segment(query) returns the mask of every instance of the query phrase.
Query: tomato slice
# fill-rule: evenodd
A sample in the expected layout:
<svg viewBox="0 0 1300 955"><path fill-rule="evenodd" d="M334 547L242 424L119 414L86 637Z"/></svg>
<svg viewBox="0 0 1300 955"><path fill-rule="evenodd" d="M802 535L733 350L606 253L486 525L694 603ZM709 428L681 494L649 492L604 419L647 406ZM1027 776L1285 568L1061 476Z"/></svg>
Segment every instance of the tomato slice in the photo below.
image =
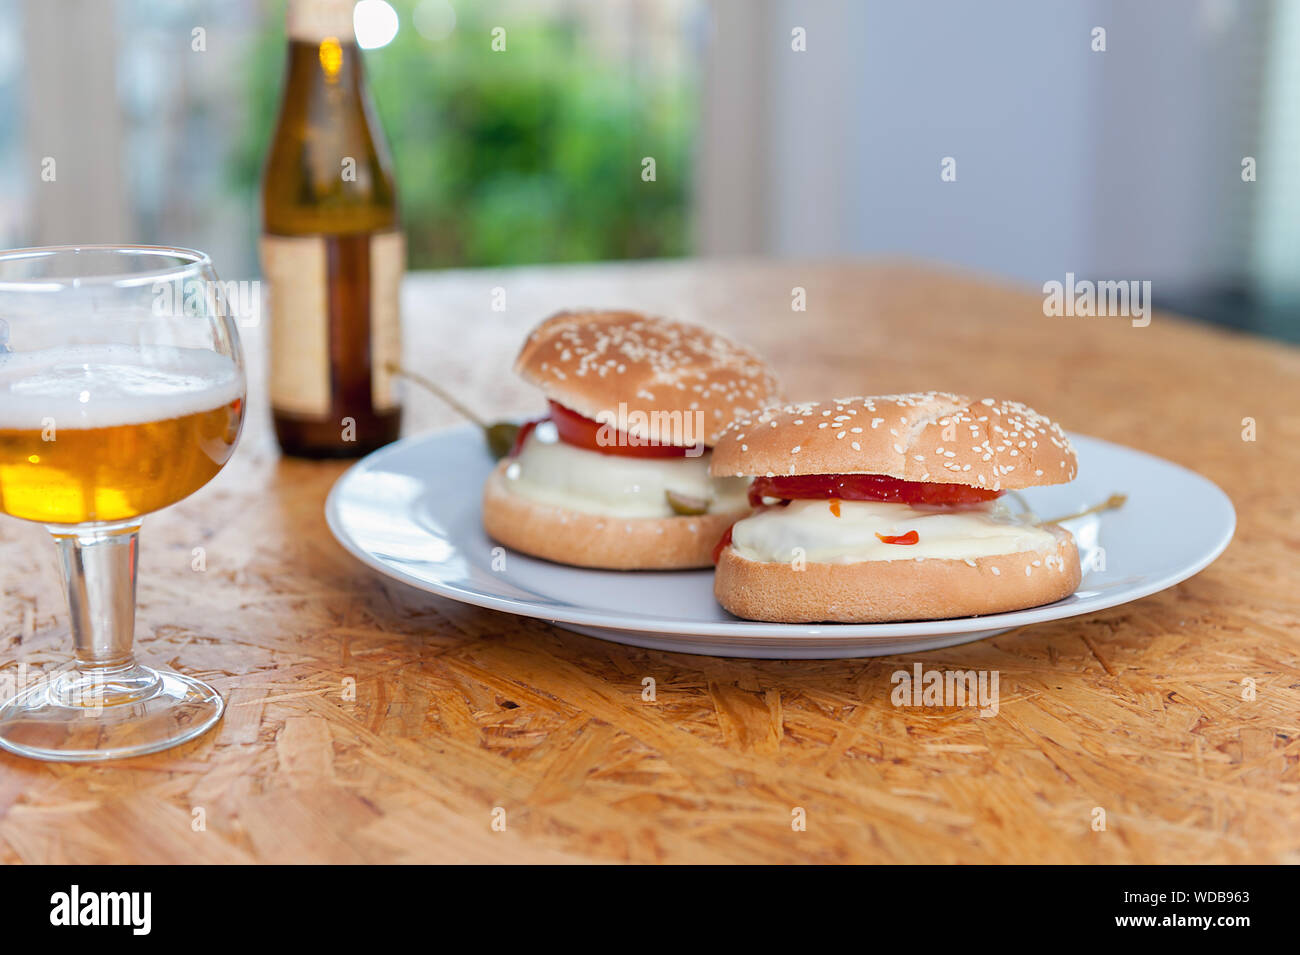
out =
<svg viewBox="0 0 1300 955"><path fill-rule="evenodd" d="M640 440L615 431L616 439L610 442L607 431L605 440L601 441L600 434L604 425L553 401L549 401L551 419L554 423L560 439L573 446L606 454L645 458L674 458L686 456L688 448L669 445L633 443Z"/></svg>
<svg viewBox="0 0 1300 955"><path fill-rule="evenodd" d="M749 490L750 506L759 506L764 498L795 499L833 499L939 505L974 504L992 500L1004 493L965 485L906 481L883 475L867 474L829 474L825 475L799 475L755 478Z"/></svg>

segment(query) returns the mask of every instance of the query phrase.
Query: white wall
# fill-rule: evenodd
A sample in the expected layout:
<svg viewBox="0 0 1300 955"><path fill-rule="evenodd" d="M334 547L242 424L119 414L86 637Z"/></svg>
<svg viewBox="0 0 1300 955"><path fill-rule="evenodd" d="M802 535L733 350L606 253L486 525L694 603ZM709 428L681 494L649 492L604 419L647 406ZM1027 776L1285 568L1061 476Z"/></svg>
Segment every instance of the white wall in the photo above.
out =
<svg viewBox="0 0 1300 955"><path fill-rule="evenodd" d="M732 128L746 108L768 147L761 157L740 136L716 137L705 119L702 160L756 185L742 199L701 189L698 199L702 252L767 252L792 256L900 253L935 259L1035 283L1073 272L1174 283L1243 270L1249 242L1249 194L1240 187L1240 158L1254 150L1262 24L1268 5L1171 0L1060 2L1033 0L858 2L851 0L729 0L711 5L715 20L709 56L752 71L744 87L764 95L711 108L729 115ZM738 202L754 226L730 237L708 223L739 214ZM790 50L790 30L797 25L807 30L807 53ZM957 181L941 182L939 164L946 155L956 159ZM1091 29L1106 27L1107 52L1091 52Z"/></svg>

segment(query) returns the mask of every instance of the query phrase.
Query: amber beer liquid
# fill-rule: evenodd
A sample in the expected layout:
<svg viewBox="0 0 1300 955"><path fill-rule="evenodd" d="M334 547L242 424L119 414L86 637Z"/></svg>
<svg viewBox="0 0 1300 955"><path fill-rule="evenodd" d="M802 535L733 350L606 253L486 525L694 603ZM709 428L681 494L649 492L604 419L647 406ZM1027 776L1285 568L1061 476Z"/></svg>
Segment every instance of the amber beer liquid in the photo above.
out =
<svg viewBox="0 0 1300 955"><path fill-rule="evenodd" d="M269 389L277 439L285 453L311 457L343 457L364 454L398 437L401 412L388 366L400 358L399 291L405 256L388 147L366 90L361 56L352 26L353 0L291 0L288 10L289 54L282 103L263 178L262 272L269 289L270 335Z"/></svg>
<svg viewBox="0 0 1300 955"><path fill-rule="evenodd" d="M130 521L186 498L213 478L232 454L242 421L244 386L242 372L233 360L216 352L162 346L70 345L0 357L0 512L19 518L54 525Z"/></svg>

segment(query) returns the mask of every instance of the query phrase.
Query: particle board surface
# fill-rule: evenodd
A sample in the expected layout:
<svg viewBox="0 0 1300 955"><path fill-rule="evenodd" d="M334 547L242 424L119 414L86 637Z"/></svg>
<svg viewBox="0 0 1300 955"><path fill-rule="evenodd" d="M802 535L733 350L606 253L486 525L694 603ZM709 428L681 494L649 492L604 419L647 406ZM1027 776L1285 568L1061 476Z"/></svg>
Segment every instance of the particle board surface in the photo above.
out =
<svg viewBox="0 0 1300 955"><path fill-rule="evenodd" d="M346 465L279 459L268 424L260 328L245 329L251 365L250 418L237 456L214 482L185 502L147 519L142 537L137 647L142 658L209 679L230 703L222 724L199 740L163 754L95 766L44 764L0 754L0 860L8 862L1300 862L1300 517L1293 478L1300 468L1300 350L1157 315L1146 329L1119 318L1046 318L1039 293L911 263L738 262L617 265L414 274L404 288L405 364L436 378L487 415L527 414L542 407L538 395L509 374L510 360L529 326L560 307L627 306L712 324L767 353L795 398L935 389L1018 398L1076 431L1149 451L1200 471L1228 491L1240 518L1235 541L1211 568L1171 590L1106 612L1013 631L966 647L873 660L780 662L708 658L616 646L528 620L427 596L373 574L334 544L322 516L325 495ZM42 528L0 519L0 675L64 660L71 647L52 546ZM890 674L919 662L928 668L999 671L1001 705L990 719L969 708L895 708ZM434 397L407 391L407 434L457 421ZM806 289L807 312L791 312L793 288ZM496 287L506 289L506 312L491 309ZM1243 418L1255 420L1256 441L1243 441ZM643 700L643 678L654 678L655 700Z"/></svg>

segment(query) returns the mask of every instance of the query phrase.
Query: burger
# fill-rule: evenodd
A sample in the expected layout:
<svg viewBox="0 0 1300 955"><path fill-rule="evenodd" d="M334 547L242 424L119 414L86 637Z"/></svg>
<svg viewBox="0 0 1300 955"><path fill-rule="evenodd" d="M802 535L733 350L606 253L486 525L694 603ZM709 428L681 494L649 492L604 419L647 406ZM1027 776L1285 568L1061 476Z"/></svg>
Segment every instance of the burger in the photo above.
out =
<svg viewBox="0 0 1300 955"><path fill-rule="evenodd" d="M1076 544L1068 530L1016 515L1003 499L1007 491L1071 481L1078 471L1075 452L1060 426L1020 403L929 392L792 404L738 419L714 445L711 468L715 478L753 479L749 493L755 512L737 521L716 545L715 595L723 607L740 618L778 622L873 622L938 619L995 613L1037 606L1068 597L1082 577Z"/></svg>
<svg viewBox="0 0 1300 955"><path fill-rule="evenodd" d="M756 354L703 327L625 311L589 311L558 313L531 331L515 363L515 372L542 391L549 404L548 414L521 427L513 448L487 479L483 495L483 523L493 539L522 553L562 563L593 568L635 570L709 567L713 545L728 526L749 512L747 477L710 477L710 448L731 420L781 399L774 374Z"/></svg>

